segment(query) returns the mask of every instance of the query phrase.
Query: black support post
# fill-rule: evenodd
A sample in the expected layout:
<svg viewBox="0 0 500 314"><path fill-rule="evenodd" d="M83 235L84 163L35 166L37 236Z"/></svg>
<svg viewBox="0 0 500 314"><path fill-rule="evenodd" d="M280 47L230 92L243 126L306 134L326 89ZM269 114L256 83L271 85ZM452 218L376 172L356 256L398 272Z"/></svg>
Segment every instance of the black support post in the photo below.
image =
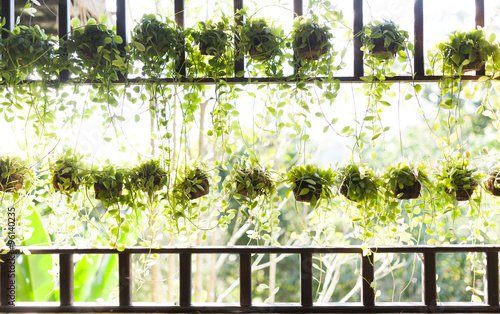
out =
<svg viewBox="0 0 500 314"><path fill-rule="evenodd" d="M363 24L363 0L353 0L354 19L353 23L354 49L354 77L361 77L364 75L363 62L363 53L361 50L362 45L360 36L356 35L362 30Z"/></svg>
<svg viewBox="0 0 500 314"><path fill-rule="evenodd" d="M301 293L301 305L305 307L311 307L313 304L313 280L312 257L312 253L300 253L300 265L301 273L300 271Z"/></svg>
<svg viewBox="0 0 500 314"><path fill-rule="evenodd" d="M243 253L239 255L240 261L240 305L243 307L247 307L252 305L252 287L251 264L251 253Z"/></svg>
<svg viewBox="0 0 500 314"><path fill-rule="evenodd" d="M60 277L59 275L60 283L60 306L69 306L73 305L74 299L74 271L73 254L59 254Z"/></svg>
<svg viewBox="0 0 500 314"><path fill-rule="evenodd" d="M59 38L65 40L69 39L71 29L70 24L70 0L59 0L58 15L59 22L58 23L58 30ZM59 78L61 82L66 82L69 78L69 70L65 69L59 73ZM63 45L60 49L60 58L68 58L66 45Z"/></svg>
<svg viewBox="0 0 500 314"><path fill-rule="evenodd" d="M485 303L491 306L499 306L499 253L494 251L486 253L486 257L485 290Z"/></svg>
<svg viewBox="0 0 500 314"><path fill-rule="evenodd" d="M0 306L15 306L16 290L15 288L16 284L15 270L16 268L16 255L12 253L6 253L8 254L1 255L0 258L3 261L0 265Z"/></svg>
<svg viewBox="0 0 500 314"><path fill-rule="evenodd" d="M131 255L127 253L121 253L118 255L119 261L119 302L120 306L128 306L132 305L132 295L131 272Z"/></svg>
<svg viewBox="0 0 500 314"><path fill-rule="evenodd" d="M423 253L422 277L423 291L423 300L425 305L429 307L434 307L437 303L437 293L436 270L436 253L432 252Z"/></svg>
<svg viewBox="0 0 500 314"><path fill-rule="evenodd" d="M414 48L415 52L414 59L414 65L415 69L414 71L416 76L425 76L424 57L424 27L423 4L423 0L415 0L414 5Z"/></svg>
<svg viewBox="0 0 500 314"><path fill-rule="evenodd" d="M184 19L185 13L184 4L184 0L175 0L174 4L175 14L175 21L177 25L178 28L183 29L184 27ZM185 50L184 48L185 42L183 38L182 45L182 50L180 54L180 59L177 61L176 59L176 71L181 77L185 77L186 75L185 60Z"/></svg>
<svg viewBox="0 0 500 314"><path fill-rule="evenodd" d="M3 28L10 30L11 32L14 28L15 18L14 7L15 9L15 1L13 0L2 0L2 10L1 15L2 19L5 19L6 23ZM9 34L7 32L3 32L2 34L2 38L6 38Z"/></svg>
<svg viewBox="0 0 500 314"><path fill-rule="evenodd" d="M484 0L475 0L475 18L476 28L479 27L484 27L485 23L485 5ZM485 75L485 69L484 64L480 71L476 71L476 75Z"/></svg>
<svg viewBox="0 0 500 314"><path fill-rule="evenodd" d="M238 36L235 35L234 41L235 45L235 54L234 52L235 60L235 74L239 72L244 71L244 56L239 49L239 40ZM243 0L233 0L234 11L235 17L235 21L236 25L241 26L243 23L243 17L239 13L238 11L243 8Z"/></svg>
<svg viewBox="0 0 500 314"><path fill-rule="evenodd" d="M191 306L192 290L192 253L179 253L179 264L180 268L179 281L179 302L180 306Z"/></svg>
<svg viewBox="0 0 500 314"><path fill-rule="evenodd" d="M362 256L361 264L362 286L362 292L361 296L362 298L362 302L364 306L375 306L375 291L371 284L374 282L374 266L373 262L374 260L373 253L370 255Z"/></svg>

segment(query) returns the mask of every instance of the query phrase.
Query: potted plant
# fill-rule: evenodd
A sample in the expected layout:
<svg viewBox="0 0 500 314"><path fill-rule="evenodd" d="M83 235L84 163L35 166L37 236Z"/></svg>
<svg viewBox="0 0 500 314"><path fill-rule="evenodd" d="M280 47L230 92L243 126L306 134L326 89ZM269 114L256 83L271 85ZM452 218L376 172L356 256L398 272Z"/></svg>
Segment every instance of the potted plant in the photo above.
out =
<svg viewBox="0 0 500 314"><path fill-rule="evenodd" d="M407 41L409 36L407 31L401 30L399 28L393 21L387 21L381 22L375 21L363 26L362 30L356 36L360 36L362 45L363 45L362 49L370 55L382 60L387 59L392 59L400 51L404 51L407 47Z"/></svg>
<svg viewBox="0 0 500 314"><path fill-rule="evenodd" d="M384 175L384 178L387 185L387 189L392 196L399 199L405 200L418 198L420 195L422 184L427 185L430 183L427 173L424 170L424 164L419 164L417 165L400 161L396 166L389 166Z"/></svg>
<svg viewBox="0 0 500 314"><path fill-rule="evenodd" d="M161 189L165 185L168 178L166 172L160 165L159 160L150 159L133 168L130 174L130 183L133 188L151 194Z"/></svg>
<svg viewBox="0 0 500 314"><path fill-rule="evenodd" d="M174 187L174 195L191 200L197 199L206 195L210 193L210 186L209 179L208 175L206 171L200 168L187 168L184 177L178 177L176 185Z"/></svg>
<svg viewBox="0 0 500 314"><path fill-rule="evenodd" d="M247 18L242 25L237 28L237 33L239 37L239 51L243 54L248 54L251 59L259 61L268 60L281 53L280 50L281 40L277 35L277 30L273 27L269 26L268 22L263 18Z"/></svg>
<svg viewBox="0 0 500 314"><path fill-rule="evenodd" d="M84 163L82 161L82 156L74 153L72 149L66 149L58 158L54 163L50 165L52 176L52 185L55 190L62 192L76 192L85 178L86 174Z"/></svg>
<svg viewBox="0 0 500 314"><path fill-rule="evenodd" d="M132 58L143 62L143 73L151 78L156 78L162 71L170 60L178 60L183 49L184 33L177 27L175 23L167 18L165 22L158 20L154 14L151 14L143 16L140 22L134 29L130 45Z"/></svg>
<svg viewBox="0 0 500 314"><path fill-rule="evenodd" d="M442 192L444 192L454 197L458 201L468 201L473 194L479 182L480 176L475 173L476 169L470 167L468 158L463 158L459 153L454 156L452 156L441 162L441 165L435 175L437 182L437 188Z"/></svg>
<svg viewBox="0 0 500 314"><path fill-rule="evenodd" d="M368 168L364 164L358 165L354 163L350 163L341 169L337 178L337 180L340 185L340 193L348 199L355 202L359 202L368 200L376 200L378 196L379 179L378 178L372 169Z"/></svg>
<svg viewBox="0 0 500 314"><path fill-rule="evenodd" d="M485 189L491 193L495 196L500 196L500 179L499 174L500 174L498 170L491 170L488 174L484 184Z"/></svg>
<svg viewBox="0 0 500 314"><path fill-rule="evenodd" d="M498 61L500 57L499 49L497 45L492 43L486 39L486 34L483 29L478 29L467 32L456 31L450 34L447 42L439 43L438 48L443 55L444 69L444 73L460 73L468 71L476 71L480 70L488 59L493 58Z"/></svg>
<svg viewBox="0 0 500 314"><path fill-rule="evenodd" d="M4 156L0 158L0 191L7 193L14 193L19 191L23 187L24 181L24 176L26 173L28 168L25 162L20 159L21 158L15 157Z"/></svg>
<svg viewBox="0 0 500 314"><path fill-rule="evenodd" d="M128 173L125 169L117 168L111 165L107 165L101 169L92 171L90 175L93 185L95 198L99 200L110 202L114 202L118 201L122 193L124 182Z"/></svg>
<svg viewBox="0 0 500 314"><path fill-rule="evenodd" d="M296 56L306 60L316 60L329 51L332 47L330 40L333 36L329 32L329 27L325 26L319 26L316 21L299 17L294 22L292 34L292 47Z"/></svg>
<svg viewBox="0 0 500 314"><path fill-rule="evenodd" d="M245 166L241 164L236 164L231 171L231 187L232 194L237 194L251 200L261 195L271 195L274 189L274 185L269 172L257 166Z"/></svg>
<svg viewBox="0 0 500 314"><path fill-rule="evenodd" d="M198 45L201 54L204 55L219 56L224 54L226 50L231 44L230 38L227 32L226 23L222 22L215 23L211 21L203 22L203 21L198 22L195 30L191 34L195 43Z"/></svg>
<svg viewBox="0 0 500 314"><path fill-rule="evenodd" d="M296 201L301 202L310 202L312 207L316 207L319 203L320 198L330 199L332 195L331 189L334 185L335 181L333 172L330 168L325 170L315 165L306 164L308 165L295 166L291 168L286 175L285 181L291 184L291 190L293 191Z"/></svg>
<svg viewBox="0 0 500 314"><path fill-rule="evenodd" d="M83 27L79 27L75 28L71 37L67 40L68 54L74 57L71 61L76 65L72 70L75 74L79 75L81 79L98 80L108 83L118 79L118 72L125 69L124 58L119 54L118 45L122 43L123 39L112 30L108 29L105 24L99 24L93 19L89 19L88 24ZM80 23L77 20L73 20L71 25L76 26Z"/></svg>

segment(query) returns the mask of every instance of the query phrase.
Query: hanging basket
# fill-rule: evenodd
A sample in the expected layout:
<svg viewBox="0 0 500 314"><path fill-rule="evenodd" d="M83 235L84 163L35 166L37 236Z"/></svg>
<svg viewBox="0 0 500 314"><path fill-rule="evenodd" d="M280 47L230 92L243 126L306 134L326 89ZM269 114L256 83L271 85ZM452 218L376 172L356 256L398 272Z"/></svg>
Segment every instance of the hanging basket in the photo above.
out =
<svg viewBox="0 0 500 314"><path fill-rule="evenodd" d="M480 53L476 52L476 57L474 61L469 63L469 64L463 66L462 69L464 71L480 71L482 68L484 63Z"/></svg>
<svg viewBox="0 0 500 314"><path fill-rule="evenodd" d="M120 197L122 194L123 184L121 183L117 183L116 186L110 189L106 188L104 184L98 183L94 183L94 186L95 198L99 200L104 199L110 199L116 197ZM102 194L102 199L101 197Z"/></svg>
<svg viewBox="0 0 500 314"><path fill-rule="evenodd" d="M193 200L202 197L210 193L210 187L208 179L204 179L198 184L192 184L192 188L190 192L189 193L190 199ZM201 189L197 186L201 186Z"/></svg>
<svg viewBox="0 0 500 314"><path fill-rule="evenodd" d="M495 196L500 196L500 188L496 188L495 186L495 182L500 183L500 177L498 177L498 173L497 171L493 171L489 173L488 176L487 180L485 182L485 189L490 192Z"/></svg>
<svg viewBox="0 0 500 314"><path fill-rule="evenodd" d="M399 199L405 200L418 198L420 196L421 186L420 181L419 183L416 179L414 183L412 186L406 185L402 188L397 187L394 192L394 195Z"/></svg>
<svg viewBox="0 0 500 314"><path fill-rule="evenodd" d="M54 174L52 180L52 184L55 190L60 191L72 192L76 192L79 188L79 183L71 180L69 186L66 182L66 186L64 183L63 178L67 182L72 179L71 178L71 173L67 173L62 175Z"/></svg>
<svg viewBox="0 0 500 314"><path fill-rule="evenodd" d="M319 200L321 196L322 190L322 185L318 183L316 184L315 189L310 189L307 182L302 180L295 182L295 187L293 191L296 201L301 202L306 202L310 203L313 198L314 195L317 201L318 200ZM305 194L301 195L300 196L300 192L305 188L309 188L309 192Z"/></svg>
<svg viewBox="0 0 500 314"><path fill-rule="evenodd" d="M352 201L357 202L357 200L355 200L349 197L348 194L349 189L345 181L344 180L341 184L340 189L340 193L349 200Z"/></svg>
<svg viewBox="0 0 500 314"><path fill-rule="evenodd" d="M326 44L327 38L326 34L322 33L320 38L318 39L314 32L307 40L307 45L304 47L298 49L298 53L301 58L308 60L317 60L328 51L328 45Z"/></svg>
<svg viewBox="0 0 500 314"><path fill-rule="evenodd" d="M23 186L24 180L23 176L19 174L14 173L9 176L5 178L3 178L0 182L0 191L2 192L11 193L18 192Z"/></svg>
<svg viewBox="0 0 500 314"><path fill-rule="evenodd" d="M380 56L385 55L385 59L393 58L396 54L396 48L394 44L394 42L391 42L387 48L384 43L385 41L383 37L379 38L375 38L373 42L374 46L371 50L370 53L375 56Z"/></svg>
<svg viewBox="0 0 500 314"><path fill-rule="evenodd" d="M455 199L458 201L468 201L472 196L474 192L475 188L470 188L468 189L460 189L455 191ZM453 192L453 190L451 190L447 192L450 194L454 193Z"/></svg>

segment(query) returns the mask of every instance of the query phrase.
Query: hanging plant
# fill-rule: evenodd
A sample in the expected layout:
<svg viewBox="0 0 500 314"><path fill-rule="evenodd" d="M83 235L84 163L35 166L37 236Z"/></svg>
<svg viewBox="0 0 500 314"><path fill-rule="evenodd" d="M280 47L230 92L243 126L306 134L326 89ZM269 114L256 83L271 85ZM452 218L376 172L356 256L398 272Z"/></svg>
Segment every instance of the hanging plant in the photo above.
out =
<svg viewBox="0 0 500 314"><path fill-rule="evenodd" d="M393 59L397 53L407 49L407 41L409 37L408 32L400 29L393 21L386 21L382 22L375 21L363 26L362 30L356 35L361 37L362 48L365 52L379 60Z"/></svg>
<svg viewBox="0 0 500 314"><path fill-rule="evenodd" d="M82 80L99 81L110 85L112 81L118 80L118 73L121 71L126 72L125 58L120 53L117 46L122 43L123 39L112 30L108 29L105 23L107 16L102 16L100 25L93 19L89 19L88 24L83 27L78 27L79 23L79 19L73 19L71 23L74 28L73 35L67 40L68 54L73 57L70 61L72 72Z"/></svg>
<svg viewBox="0 0 500 314"><path fill-rule="evenodd" d="M236 164L231 172L231 178L232 184L231 193L236 194L251 199L255 198L262 195L270 195L274 189L274 185L269 172L259 167L245 167L239 164Z"/></svg>
<svg viewBox="0 0 500 314"><path fill-rule="evenodd" d="M348 199L355 202L368 201L376 201L378 196L379 179L372 169L367 168L366 165L359 165L351 163L340 169L340 173L336 180L340 183L340 193Z"/></svg>
<svg viewBox="0 0 500 314"><path fill-rule="evenodd" d="M476 169L470 169L468 158L461 157L459 153L454 156L452 156L441 162L441 166L435 176L437 181L437 189L452 196L458 201L468 201L473 194L479 182L480 176L475 173Z"/></svg>
<svg viewBox="0 0 500 314"><path fill-rule="evenodd" d="M231 38L229 37L226 23L221 22L215 23L211 21L204 22L200 20L197 24L195 30L191 34L195 43L198 45L200 53L203 55L220 56L224 54L227 48L231 46Z"/></svg>
<svg viewBox="0 0 500 314"><path fill-rule="evenodd" d="M159 160L155 160L151 159L142 163L133 169L130 174L130 184L133 189L140 190L149 194L153 194L155 191L159 191L166 184L168 179L166 171L160 166Z"/></svg>
<svg viewBox="0 0 500 314"><path fill-rule="evenodd" d="M45 33L38 25L31 27L20 25L15 27L9 37L5 39L2 45L2 53L3 57L1 62L2 74L3 78L11 85L16 84L25 79L36 71L44 79L48 79L59 72L64 66L60 58L56 57L55 47L56 48L55 42L51 36L47 36Z"/></svg>
<svg viewBox="0 0 500 314"><path fill-rule="evenodd" d="M253 60L260 61L271 60L276 56L281 54L281 48L280 50L281 40L277 34L279 30L273 27L269 26L268 22L263 18L251 19L253 18L246 18L243 25L237 28L237 33L240 40L238 49L242 54L247 55Z"/></svg>
<svg viewBox="0 0 500 314"><path fill-rule="evenodd" d="M96 199L105 201L108 203L116 203L120 200L120 196L122 195L123 186L127 176L127 172L125 169L117 168L111 165L109 165L104 167L100 170L94 170L90 175L93 185L94 191L94 195Z"/></svg>
<svg viewBox="0 0 500 314"><path fill-rule="evenodd" d="M200 168L188 168L183 179L178 178L178 182L174 187L174 195L191 200L197 199L206 195L209 194L210 190L209 178L207 172Z"/></svg>
<svg viewBox="0 0 500 314"><path fill-rule="evenodd" d="M481 29L466 32L456 31L450 34L447 42L439 43L438 48L442 55L444 68L442 72L449 74L461 74L467 71L476 71L480 70L485 62L491 59L496 63L500 62L500 54L498 46L492 43L486 39L486 33Z"/></svg>
<svg viewBox="0 0 500 314"><path fill-rule="evenodd" d="M4 156L0 158L0 191L7 193L17 193L23 187L24 181L24 177L26 173L28 168L25 162L20 159L21 158L15 157Z"/></svg>
<svg viewBox="0 0 500 314"><path fill-rule="evenodd" d="M141 61L143 65L142 70L143 74L149 78L159 78L162 73L167 67L170 61L179 60L183 49L184 35L183 31L178 28L174 22L167 18L165 22L158 20L154 14L151 14L143 16L139 24L134 28L130 46L132 59ZM172 62L172 67L176 65Z"/></svg>
<svg viewBox="0 0 500 314"><path fill-rule="evenodd" d="M396 166L389 166L384 176L388 191L393 195L390 196L400 199L405 200L418 198L420 195L422 184L427 185L428 186L430 182L428 176L424 170L424 164L419 164L417 165L400 161Z"/></svg>
<svg viewBox="0 0 500 314"><path fill-rule="evenodd" d="M332 49L332 45L330 41L333 36L329 32L329 27L325 26L319 26L315 20L310 19L306 19L299 17L294 22L292 34L292 45L295 56L307 60L317 60Z"/></svg>
<svg viewBox="0 0 500 314"><path fill-rule="evenodd" d="M333 170L329 169L326 170L313 165L308 164L304 166L296 166L290 169L286 175L285 182L291 183L291 191L293 191L296 201L301 202L309 202L313 208L317 206L321 198L325 199L329 199L333 196L331 190L335 183Z"/></svg>
<svg viewBox="0 0 500 314"><path fill-rule="evenodd" d="M55 190L62 192L76 192L79 188L86 176L86 172L85 167L82 161L82 156L73 153L72 149L66 149L63 153L50 167L52 175L52 185Z"/></svg>
<svg viewBox="0 0 500 314"><path fill-rule="evenodd" d="M485 189L495 196L500 196L500 179L498 170L491 170L488 174L484 184Z"/></svg>

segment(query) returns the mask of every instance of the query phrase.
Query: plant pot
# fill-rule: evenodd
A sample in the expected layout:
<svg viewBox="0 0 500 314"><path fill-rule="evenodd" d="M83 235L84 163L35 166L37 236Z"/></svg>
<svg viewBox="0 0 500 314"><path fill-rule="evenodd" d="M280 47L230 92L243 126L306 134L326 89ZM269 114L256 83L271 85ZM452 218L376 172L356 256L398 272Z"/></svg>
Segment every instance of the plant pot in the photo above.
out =
<svg viewBox="0 0 500 314"><path fill-rule="evenodd" d="M358 202L355 200L351 199L348 195L348 187L344 180L341 184L340 189L340 193L349 200L351 201Z"/></svg>
<svg viewBox="0 0 500 314"><path fill-rule="evenodd" d="M395 42L391 42L387 48L384 44L385 42L384 38L377 38L373 40L374 46L371 51L370 51L372 55L386 55L385 59L387 59L395 56L396 54L396 49L394 43Z"/></svg>
<svg viewBox="0 0 500 314"><path fill-rule="evenodd" d="M500 196L500 188L496 188L495 185L495 181L499 182L500 184L500 177L498 177L498 173L497 171L493 171L489 173L488 176L487 180L485 182L485 189L490 192L495 196Z"/></svg>
<svg viewBox="0 0 500 314"><path fill-rule="evenodd" d="M11 193L19 191L23 186L24 178L19 174L14 173L7 177L1 180L0 185L0 191L2 192Z"/></svg>
<svg viewBox="0 0 500 314"><path fill-rule="evenodd" d="M298 53L301 58L308 60L317 60L323 55L327 52L327 47L324 43L327 39L325 34L321 34L321 38L319 40L314 33L308 38L306 46L298 49Z"/></svg>
<svg viewBox="0 0 500 314"><path fill-rule="evenodd" d="M199 184L202 188L203 189L198 189L200 188L196 186L198 185L192 185L192 189L189 193L190 199L193 200L201 197L207 195L210 191L210 187L208 179L203 179Z"/></svg>
<svg viewBox="0 0 500 314"><path fill-rule="evenodd" d="M478 71L482 69L483 65L483 60L480 54L478 53L476 53L476 57L474 61L469 63L469 64L463 66L462 69L464 71Z"/></svg>
<svg viewBox="0 0 500 314"><path fill-rule="evenodd" d="M218 55L222 55L223 52L217 51L214 47L207 43L200 43L199 46L200 53L203 55L212 56ZM208 50L210 49L208 48L214 48L212 49ZM211 52L208 52L209 51Z"/></svg>
<svg viewBox="0 0 500 314"><path fill-rule="evenodd" d="M293 191L296 201L301 202L311 202L311 201L314 195L318 201L319 200L321 196L322 190L322 186L321 184L317 184L315 189L314 190L310 189L308 193L301 195L299 195L303 188L309 188L307 182L300 180L302 181L296 181L295 183L295 187ZM304 187L301 186L304 185Z"/></svg>
<svg viewBox="0 0 500 314"><path fill-rule="evenodd" d="M52 184L55 190L60 191L74 192L78 190L79 188L79 183L77 183L73 181L71 181L69 186L65 187L64 184L63 180L60 178L67 179L71 179L71 174L67 173L60 176L58 174L54 174L52 180Z"/></svg>
<svg viewBox="0 0 500 314"><path fill-rule="evenodd" d="M122 193L123 185L122 183L117 183L117 185L110 190L106 188L104 184L98 183L94 183L94 186L95 198L99 200L104 199L110 199L114 197L120 197ZM100 193L101 193L103 192L106 194L103 194L103 198L100 197Z"/></svg>
<svg viewBox="0 0 500 314"><path fill-rule="evenodd" d="M394 192L395 196L399 199L407 200L408 199L415 199L419 197L420 196L421 186L420 182L416 181L415 181L413 185L409 186L406 186L406 185L402 188L397 187Z"/></svg>
<svg viewBox="0 0 500 314"><path fill-rule="evenodd" d="M476 188L472 188L468 189L460 189L456 191L455 192L455 199L458 201L468 201L473 194L475 189ZM447 192L450 194L452 194L453 190L451 190Z"/></svg>

